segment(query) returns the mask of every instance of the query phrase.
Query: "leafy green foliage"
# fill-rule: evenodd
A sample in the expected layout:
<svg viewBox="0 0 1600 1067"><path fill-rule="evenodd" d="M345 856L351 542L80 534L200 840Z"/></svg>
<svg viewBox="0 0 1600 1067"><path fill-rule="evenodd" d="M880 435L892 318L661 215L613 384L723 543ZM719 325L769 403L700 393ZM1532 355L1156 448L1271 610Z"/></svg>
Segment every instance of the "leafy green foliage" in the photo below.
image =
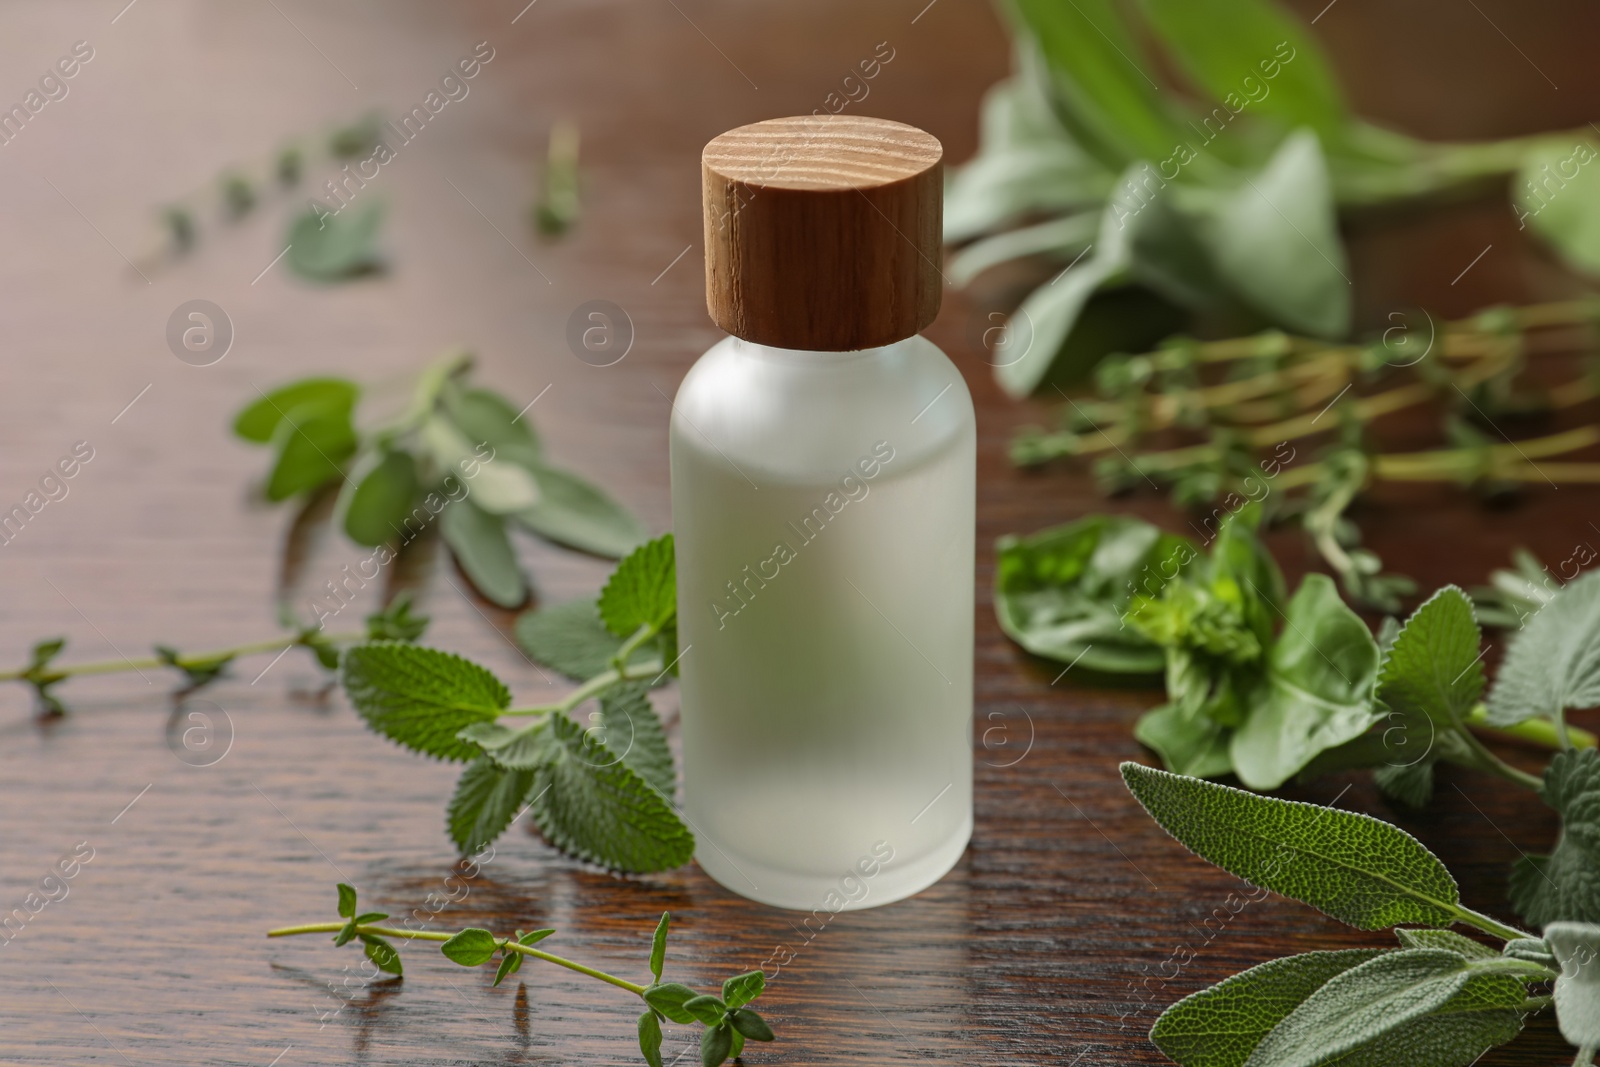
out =
<svg viewBox="0 0 1600 1067"><path fill-rule="evenodd" d="M498 764L487 754L469 762L461 777L447 808L447 824L450 837L462 854L471 854L496 839L510 824L521 808L533 784L534 776L531 769L508 769Z"/></svg>
<svg viewBox="0 0 1600 1067"><path fill-rule="evenodd" d="M642 683L617 686L601 696L598 728L590 727L591 737L614 753L655 791L669 800L676 792L676 773L673 758L659 718L651 706Z"/></svg>
<svg viewBox="0 0 1600 1067"><path fill-rule="evenodd" d="M1443 864L1417 840L1392 825L1362 814L1262 796L1125 762L1120 769L1130 790L1162 828L1202 858L1247 881L1298 900L1358 929L1375 930L1402 923L1445 927L1460 917L1458 888Z"/></svg>
<svg viewBox="0 0 1600 1067"><path fill-rule="evenodd" d="M490 601L512 608L526 599L527 589L508 530L511 522L553 542L603 556L620 557L646 536L638 521L606 493L575 475L550 464L524 410L497 392L467 384L471 358L452 352L419 373L410 406L396 418L375 426L357 425L354 416L360 387L341 378L317 377L293 382L263 395L236 415L233 431L247 442L272 445L277 457L264 488L274 502L341 484L336 519L352 541L379 549L373 557L381 566L394 557L387 549L409 545L437 521L446 542L469 578ZM328 219L329 226L355 211Z"/></svg>
<svg viewBox="0 0 1600 1067"><path fill-rule="evenodd" d="M412 613L413 601L410 592L401 592L394 597L386 607L366 617L365 621L367 637L371 641L389 641L414 642L423 635L430 621L427 616Z"/></svg>
<svg viewBox="0 0 1600 1067"><path fill-rule="evenodd" d="M1564 1038L1574 1045L1592 1050L1600 1045L1600 928L1590 923L1556 922L1545 929L1545 938L1560 967L1560 976L1555 980L1554 999L1559 1025Z"/></svg>
<svg viewBox="0 0 1600 1067"><path fill-rule="evenodd" d="M1592 275L1600 271L1600 169L1591 165L1599 154L1594 138L1586 131L1575 136L1554 137L1536 144L1527 151L1511 189L1522 225L1530 225L1535 233L1554 247L1568 263Z"/></svg>
<svg viewBox="0 0 1600 1067"><path fill-rule="evenodd" d="M1395 932L1399 941L1405 948L1414 949L1430 948L1454 952L1466 959L1496 959L1499 955L1493 949L1452 930L1425 928L1398 928Z"/></svg>
<svg viewBox="0 0 1600 1067"><path fill-rule="evenodd" d="M595 600L575 600L526 612L519 616L515 629L519 644L532 659L576 681L584 681L605 671L620 648L623 640L608 631L600 620ZM642 662L652 659L648 649L642 648L635 651L629 662Z"/></svg>
<svg viewBox="0 0 1600 1067"><path fill-rule="evenodd" d="M1413 718L1426 718L1442 728L1457 727L1482 695L1485 683L1479 647L1481 636L1470 599L1456 586L1444 586L1414 612L1399 632L1386 657L1380 677L1378 695L1390 709Z"/></svg>
<svg viewBox="0 0 1600 1067"><path fill-rule="evenodd" d="M1489 697L1489 722L1507 726L1538 715L1559 721L1565 710L1600 706L1600 571L1589 571L1560 589L1511 641Z"/></svg>
<svg viewBox="0 0 1600 1067"><path fill-rule="evenodd" d="M1555 847L1549 855L1524 855L1512 868L1508 894L1515 909L1530 924L1540 927L1559 921L1600 923L1600 755L1594 748L1557 753L1546 770L1540 796L1562 817L1562 827Z"/></svg>
<svg viewBox="0 0 1600 1067"><path fill-rule="evenodd" d="M479 965L491 959L499 948L499 942L490 931L480 928L467 928L457 933L441 945L441 952L448 958L459 965L471 967Z"/></svg>
<svg viewBox="0 0 1600 1067"><path fill-rule="evenodd" d="M234 657L227 653L205 656L183 656L173 647L159 644L152 647L156 656L161 662L183 672L188 689L195 689L208 684L222 675Z"/></svg>
<svg viewBox="0 0 1600 1067"><path fill-rule="evenodd" d="M655 982L659 983L663 972L666 944L670 922L670 912L664 912L653 935L649 966Z"/></svg>
<svg viewBox="0 0 1600 1067"><path fill-rule="evenodd" d="M452 654L397 642L373 642L352 647L345 652L341 666L341 683L353 706L373 730L417 752L456 761L471 759L480 751L477 746L457 738L459 731L472 723L493 721L509 706L510 693L490 671Z"/></svg>
<svg viewBox="0 0 1600 1067"><path fill-rule="evenodd" d="M1186 538L1168 534L1141 520L1116 516L1093 516L1024 537L1006 536L996 543L997 562L994 595L996 613L1003 631L1031 653L1089 669L1120 673L1154 673L1163 667L1164 653L1136 628L1125 625L1122 617L1136 594L1154 596L1199 557L1199 549Z"/></svg>
<svg viewBox="0 0 1600 1067"><path fill-rule="evenodd" d="M335 213L325 210L309 210L292 221L286 237L288 248L285 262L300 278L319 283L336 282L375 270L379 264L375 246L384 215L383 202L376 200L367 200Z"/></svg>
<svg viewBox="0 0 1600 1067"><path fill-rule="evenodd" d="M638 547L622 561L602 589L597 606L600 617L608 630L617 637L629 637L641 627L662 628L675 617L677 607L673 542L671 533Z"/></svg>
<svg viewBox="0 0 1600 1067"><path fill-rule="evenodd" d="M65 714L66 708L51 691L52 687L66 678L66 674L51 669L50 665L65 647L66 638L54 638L37 642L31 649L29 663L18 674L19 678L32 686L41 712L53 714Z"/></svg>

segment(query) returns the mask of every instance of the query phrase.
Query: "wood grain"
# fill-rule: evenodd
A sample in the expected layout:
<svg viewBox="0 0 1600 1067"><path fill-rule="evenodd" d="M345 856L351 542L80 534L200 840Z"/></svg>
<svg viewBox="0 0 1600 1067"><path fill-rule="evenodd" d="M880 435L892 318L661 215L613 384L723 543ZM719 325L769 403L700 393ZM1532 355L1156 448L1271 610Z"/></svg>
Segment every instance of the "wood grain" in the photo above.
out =
<svg viewBox="0 0 1600 1067"><path fill-rule="evenodd" d="M475 348L484 380L527 404L553 459L600 480L660 531L669 525L665 432L675 383L719 333L705 315L699 268L701 146L724 129L850 99L842 82L886 41L894 56L845 109L926 128L960 161L973 151L980 93L1008 69L996 16L979 0L898 3L566 0L448 6L407 3L215 5L194 0L80 5L10 4L0 36L0 100L15 98L78 39L97 56L0 156L7 389L0 391L0 503L15 503L77 439L92 442L93 462L0 553L0 652L17 662L40 636L68 634L74 659L143 654L153 640L196 649L269 635L290 510L264 508L248 491L266 456L227 437L228 417L261 386L333 369L388 391L451 343ZM1116 761L1145 758L1128 729L1155 694L1028 659L1001 636L988 603L993 540L1106 508L1081 472L1016 472L1003 457L1015 427L1050 417L1049 406L1007 403L993 385L980 338L1014 293L950 293L929 334L962 365L980 412L976 834L952 875L915 899L801 929L795 916L736 899L691 868L651 878L619 880L564 859L517 825L477 879L457 880L441 812L457 772L374 739L300 656L243 663L232 679L174 708L165 675L68 682L69 718L37 723L21 690L0 690L0 911L18 907L64 853L87 841L95 857L0 950L0 1062L229 1065L635 1063L634 1003L616 990L532 963L501 989L423 949L409 954L403 983L348 981L359 956L318 938L267 942L269 926L333 918L335 880L358 883L366 904L399 914L438 906L438 924L559 928L548 947L637 978L644 974L650 928L664 908L676 915L668 975L703 986L789 952L762 1004L781 1038L747 1063L1160 1064L1143 1031L1168 1002L1287 951L1384 943L1274 897L1207 927L1236 884L1162 835L1119 785ZM1339 2L1315 24L1362 109L1413 131L1461 138L1581 124L1600 84L1586 47L1600 29L1600 12L1571 0L1548 5ZM154 207L293 136L376 109L409 109L482 40L496 57L363 194L388 199L387 272L344 288L312 289L275 268L288 203L209 233L191 258L142 278L131 270ZM1350 236L1362 327L1412 303L1454 317L1489 302L1563 296L1575 287L1526 241L1501 200L1357 223ZM1513 508L1486 511L1447 487L1380 494L1359 515L1372 547L1425 585L1479 582L1520 543L1557 562L1600 535L1594 494L1532 485ZM1396 812L1359 778L1325 780L1292 795L1394 818L1447 859L1471 905L1506 919L1505 872L1520 850L1549 846L1555 822L1536 800L1463 772L1446 771L1433 812ZM507 639L510 617L465 594L454 568L419 550L400 573L436 620L429 641L484 662L526 703L559 691ZM584 218L565 243L539 244L525 223L534 167L558 118L582 127ZM211 368L181 364L162 339L168 314L193 297L217 301L235 322L235 348ZM596 298L623 306L637 334L628 358L602 369L575 358L564 341L568 316ZM519 545L542 602L593 594L607 566L527 540ZM365 553L311 522L288 577L301 598ZM209 767L175 758L194 711L231 726L231 747ZM1539 1020L1520 1046L1483 1064L1568 1063L1552 1024ZM1115 505L1181 529L1184 518L1148 492ZM1292 534L1273 543L1295 575L1309 565L1304 543ZM666 1056L694 1063L686 1029L671 1027Z"/></svg>

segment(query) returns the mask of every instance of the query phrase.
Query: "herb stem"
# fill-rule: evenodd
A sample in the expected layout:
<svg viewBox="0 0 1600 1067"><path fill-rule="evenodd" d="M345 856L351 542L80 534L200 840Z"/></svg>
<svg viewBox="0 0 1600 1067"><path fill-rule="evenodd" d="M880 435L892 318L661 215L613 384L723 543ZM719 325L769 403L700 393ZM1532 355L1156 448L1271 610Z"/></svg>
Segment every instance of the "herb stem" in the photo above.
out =
<svg viewBox="0 0 1600 1067"><path fill-rule="evenodd" d="M1475 731L1493 736L1507 737L1558 751L1563 747L1562 736L1550 719L1534 718L1509 726L1498 726L1487 724L1487 708L1480 704L1465 718L1465 725ZM1580 728L1567 726L1566 733L1575 748L1594 748L1597 744L1596 735Z"/></svg>
<svg viewBox="0 0 1600 1067"><path fill-rule="evenodd" d="M77 676L116 673L130 670L157 669L173 665L155 656L135 659L129 658L47 667L45 673L52 681ZM178 667L195 666L212 661L237 658L290 648L303 643L299 636L282 636L273 639L245 644L217 650L180 656L175 663ZM0 682L29 680L32 672L28 669L0 670ZM367 639L364 633L355 632L329 636L325 639L332 644L351 643Z"/></svg>
<svg viewBox="0 0 1600 1067"><path fill-rule="evenodd" d="M514 708L501 712L501 716L540 716L552 713L568 713L585 701L601 694L618 685L629 682L655 679L664 671L665 666L659 659L647 662L631 664L621 671L614 667L589 679L562 699L553 703L522 708Z"/></svg>
<svg viewBox="0 0 1600 1067"><path fill-rule="evenodd" d="M1463 728L1456 731L1466 746L1473 754L1475 766L1500 776L1514 783L1537 792L1542 789L1544 779L1523 771L1507 763L1487 748L1479 738L1468 729Z"/></svg>
<svg viewBox="0 0 1600 1067"><path fill-rule="evenodd" d="M1530 934L1502 923L1484 914L1458 904L1453 906L1453 910L1461 921L1479 930L1503 941L1510 941L1531 938ZM1548 969L1536 964L1528 964L1543 973L1548 977Z"/></svg>
<svg viewBox="0 0 1600 1067"><path fill-rule="evenodd" d="M647 987L643 986L565 958L517 943L515 939L506 939L499 946L504 949L543 960L602 981L642 997ZM374 925L358 925L355 933L386 937L441 942L449 941L455 934L443 932L403 930ZM280 937L319 933L339 933L347 924L340 922L331 922L285 927L268 931L267 937Z"/></svg>
<svg viewBox="0 0 1600 1067"><path fill-rule="evenodd" d="M1546 995L1526 998L1520 1007L1522 1011L1531 1013L1541 1011L1551 1006L1553 1002L1553 997Z"/></svg>

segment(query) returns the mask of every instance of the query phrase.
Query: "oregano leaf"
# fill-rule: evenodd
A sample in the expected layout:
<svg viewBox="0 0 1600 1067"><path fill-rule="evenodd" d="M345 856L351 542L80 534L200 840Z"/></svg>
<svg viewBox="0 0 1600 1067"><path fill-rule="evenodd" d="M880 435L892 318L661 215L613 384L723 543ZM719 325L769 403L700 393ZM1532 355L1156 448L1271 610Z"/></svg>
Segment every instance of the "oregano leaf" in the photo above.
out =
<svg viewBox="0 0 1600 1067"><path fill-rule="evenodd" d="M345 883L338 883L337 887L338 897L338 914L345 918L353 918L356 913L357 892L353 886Z"/></svg>
<svg viewBox="0 0 1600 1067"><path fill-rule="evenodd" d="M638 1017L638 1034L641 1052L649 1067L663 1067L660 1051L662 1033L659 1020L654 1010L648 1008Z"/></svg>
<svg viewBox="0 0 1600 1067"><path fill-rule="evenodd" d="M480 928L465 928L441 944L441 952L455 963L468 967L477 966L491 959L499 947L499 943L490 931Z"/></svg>
<svg viewBox="0 0 1600 1067"><path fill-rule="evenodd" d="M725 1061L731 1052L732 1038L732 1028L726 1022L708 1026L702 1033L700 1047L702 1067L716 1067Z"/></svg>
<svg viewBox="0 0 1600 1067"><path fill-rule="evenodd" d="M492 985L498 987L505 978L519 970L523 959L522 954L513 951L505 950L503 954L494 979Z"/></svg>
<svg viewBox="0 0 1600 1067"><path fill-rule="evenodd" d="M499 766L487 755L470 762L463 772L447 808L447 825L452 840L463 854L473 853L495 840L510 824L525 802L534 781L532 770L510 770Z"/></svg>
<svg viewBox="0 0 1600 1067"><path fill-rule="evenodd" d="M737 1032L747 1038L759 1041L771 1041L775 1038L769 1026L759 1014L747 1008L740 1008L729 1012L728 1020Z"/></svg>
<svg viewBox="0 0 1600 1067"><path fill-rule="evenodd" d="M363 942L366 956L380 971L402 977L403 969L399 954L387 940L377 935L360 934L359 938Z"/></svg>
<svg viewBox="0 0 1600 1067"><path fill-rule="evenodd" d="M616 636L626 638L643 626L660 628L676 615L676 592L673 539L670 533L639 546L621 561L603 588L598 601L598 612L607 629Z"/></svg>
<svg viewBox="0 0 1600 1067"><path fill-rule="evenodd" d="M1351 926L1372 931L1403 923L1447 927L1459 914L1459 889L1447 869L1426 847L1401 829L1364 814L1273 798L1125 762L1120 766L1126 785L1159 825L1198 856L1251 883L1303 902Z"/></svg>
<svg viewBox="0 0 1600 1067"><path fill-rule="evenodd" d="M698 995L693 989L680 983L657 983L646 989L643 998L650 1007L675 1023L686 1024L695 1021L695 1016L685 1009L684 1004Z"/></svg>
<svg viewBox="0 0 1600 1067"><path fill-rule="evenodd" d="M725 980L722 989L723 999L729 1009L739 1008L758 998L764 990L764 975L762 971L756 970L741 974Z"/></svg>
<svg viewBox="0 0 1600 1067"><path fill-rule="evenodd" d="M490 671L453 654L399 642L385 641L356 645L345 651L341 663L341 682L350 702L373 730L413 750L444 759L460 761L478 756L480 748L455 736L468 724L495 720L510 703L510 692Z"/></svg>

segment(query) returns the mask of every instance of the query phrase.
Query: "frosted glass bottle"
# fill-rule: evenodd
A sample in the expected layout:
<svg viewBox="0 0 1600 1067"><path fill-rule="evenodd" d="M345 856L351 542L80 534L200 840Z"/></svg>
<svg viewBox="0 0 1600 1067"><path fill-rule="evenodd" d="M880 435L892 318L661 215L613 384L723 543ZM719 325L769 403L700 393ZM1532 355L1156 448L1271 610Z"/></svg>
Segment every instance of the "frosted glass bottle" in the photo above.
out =
<svg viewBox="0 0 1600 1067"><path fill-rule="evenodd" d="M960 858L972 831L972 696L975 482L975 425L971 399L959 372L935 345L901 325L897 341L851 350L801 350L729 336L700 357L677 391L670 427L673 521L676 545L685 813L698 841L696 860L711 877L739 894L780 907L831 912L883 904L915 893L941 878Z"/></svg>

